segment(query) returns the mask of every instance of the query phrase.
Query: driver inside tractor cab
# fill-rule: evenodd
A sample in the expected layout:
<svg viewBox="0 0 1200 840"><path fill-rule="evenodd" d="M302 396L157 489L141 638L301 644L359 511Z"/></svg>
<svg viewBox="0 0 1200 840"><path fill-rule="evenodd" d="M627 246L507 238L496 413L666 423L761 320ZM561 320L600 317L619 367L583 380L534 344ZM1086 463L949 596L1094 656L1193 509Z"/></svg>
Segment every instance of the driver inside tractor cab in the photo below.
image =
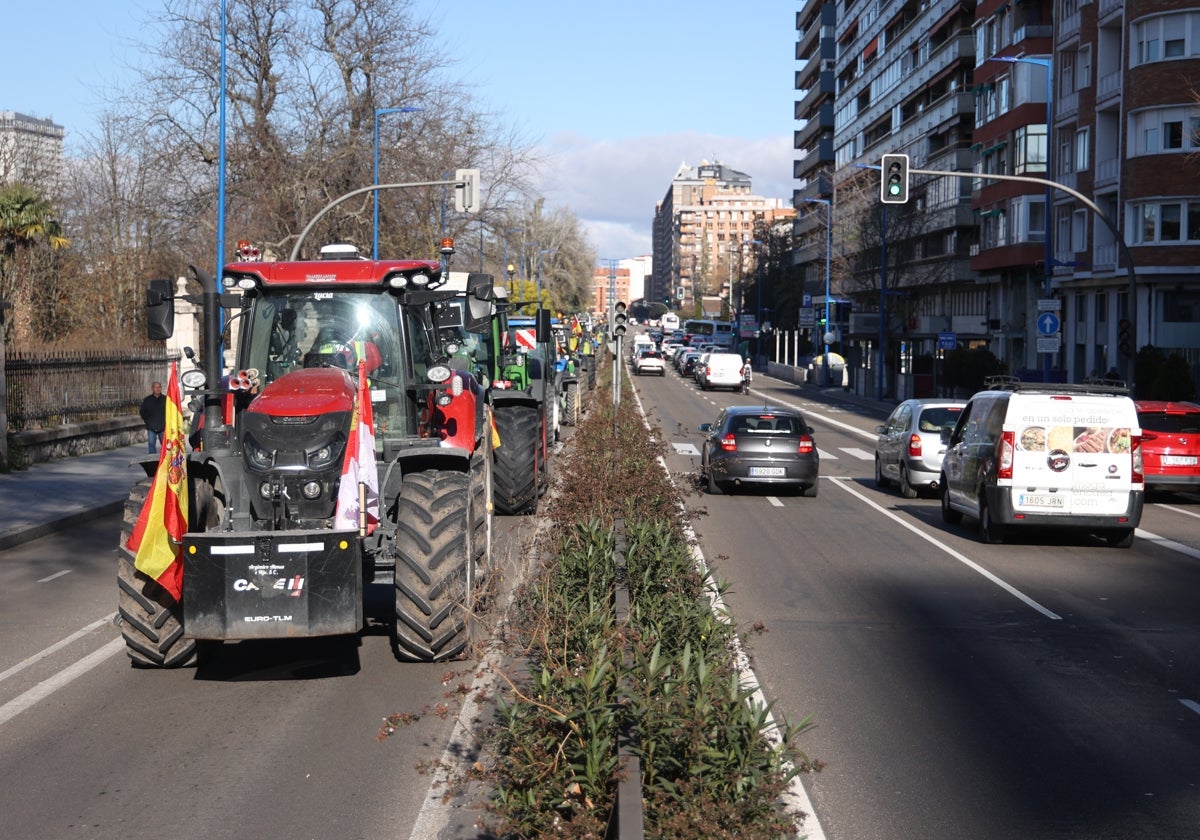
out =
<svg viewBox="0 0 1200 840"><path fill-rule="evenodd" d="M356 367L355 355L351 345L335 327L321 327L311 350L305 355L304 364L305 368L320 367L337 367L349 371Z"/></svg>

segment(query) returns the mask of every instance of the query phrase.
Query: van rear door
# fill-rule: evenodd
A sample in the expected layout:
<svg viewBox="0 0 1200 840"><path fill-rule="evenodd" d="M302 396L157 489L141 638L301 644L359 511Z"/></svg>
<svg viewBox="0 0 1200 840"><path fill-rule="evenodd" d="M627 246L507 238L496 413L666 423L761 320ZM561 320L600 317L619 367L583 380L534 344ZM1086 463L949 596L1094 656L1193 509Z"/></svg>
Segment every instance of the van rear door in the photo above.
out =
<svg viewBox="0 0 1200 840"><path fill-rule="evenodd" d="M1014 398L1005 431L1013 434L1012 503L1014 511L1033 514L1120 515L1128 512L1133 482L1132 435L1138 433L1132 402L1125 397L1057 395L1024 395Z"/></svg>

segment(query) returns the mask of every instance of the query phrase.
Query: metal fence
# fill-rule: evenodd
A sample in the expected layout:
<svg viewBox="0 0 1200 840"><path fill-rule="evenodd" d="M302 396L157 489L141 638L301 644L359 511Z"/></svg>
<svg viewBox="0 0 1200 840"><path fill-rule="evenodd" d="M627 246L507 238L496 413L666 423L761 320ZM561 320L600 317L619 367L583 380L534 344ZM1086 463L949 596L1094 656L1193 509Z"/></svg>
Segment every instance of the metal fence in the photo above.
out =
<svg viewBox="0 0 1200 840"><path fill-rule="evenodd" d="M172 359L161 346L122 350L62 351L47 353L9 353L3 361L7 386L7 419L9 432L19 432L76 422L136 414L142 400L149 393L154 380L166 383Z"/></svg>

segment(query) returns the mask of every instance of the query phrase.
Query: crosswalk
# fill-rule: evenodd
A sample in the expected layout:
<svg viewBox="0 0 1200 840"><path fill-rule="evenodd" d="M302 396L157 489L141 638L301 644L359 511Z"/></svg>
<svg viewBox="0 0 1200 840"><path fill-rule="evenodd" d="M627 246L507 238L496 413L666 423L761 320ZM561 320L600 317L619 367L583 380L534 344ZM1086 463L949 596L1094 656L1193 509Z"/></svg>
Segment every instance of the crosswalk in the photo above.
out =
<svg viewBox="0 0 1200 840"><path fill-rule="evenodd" d="M818 448L818 454L821 461L832 460L839 460L842 456L863 461L873 461L875 453L856 447L841 447L834 451ZM689 442L672 442L671 445L678 455L700 456L700 452L694 444Z"/></svg>

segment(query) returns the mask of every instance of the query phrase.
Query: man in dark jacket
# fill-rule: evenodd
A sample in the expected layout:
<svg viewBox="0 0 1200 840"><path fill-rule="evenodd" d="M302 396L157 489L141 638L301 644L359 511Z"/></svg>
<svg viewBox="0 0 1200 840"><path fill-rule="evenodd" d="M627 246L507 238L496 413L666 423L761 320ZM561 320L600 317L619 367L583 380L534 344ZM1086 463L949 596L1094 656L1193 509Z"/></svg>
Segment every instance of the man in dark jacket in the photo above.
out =
<svg viewBox="0 0 1200 840"><path fill-rule="evenodd" d="M157 454L159 446L162 442L165 425L165 413L166 397L162 391L162 384L156 380L152 385L152 393L144 398L140 407L139 414L145 425L148 433L148 448L149 454Z"/></svg>

